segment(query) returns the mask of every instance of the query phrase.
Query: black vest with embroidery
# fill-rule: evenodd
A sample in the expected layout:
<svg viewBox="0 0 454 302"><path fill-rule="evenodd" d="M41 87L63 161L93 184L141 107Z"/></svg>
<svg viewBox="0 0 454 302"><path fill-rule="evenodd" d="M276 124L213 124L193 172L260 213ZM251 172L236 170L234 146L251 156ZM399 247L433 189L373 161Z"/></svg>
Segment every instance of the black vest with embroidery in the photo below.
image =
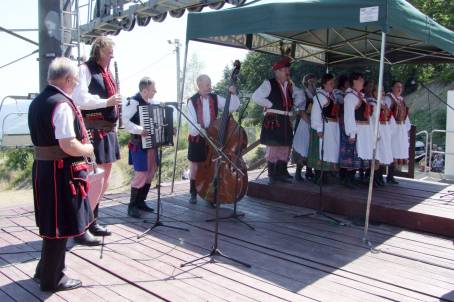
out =
<svg viewBox="0 0 454 302"><path fill-rule="evenodd" d="M97 95L103 99L108 99L107 91L102 74L102 70L100 66L92 60L90 60L85 63L89 70L91 75L91 81L88 87L88 91L90 94ZM93 120L105 120L114 123L117 121L118 117L114 106L109 106L111 107L100 108L92 110L82 110L82 115L84 119Z"/></svg>
<svg viewBox="0 0 454 302"><path fill-rule="evenodd" d="M337 119L337 106L334 100L333 100L328 96L324 95L327 100L328 100L328 104L325 104L323 108L322 107L323 114L326 118L335 119Z"/></svg>
<svg viewBox="0 0 454 302"><path fill-rule="evenodd" d="M355 109L355 120L358 121L369 121L370 116L369 114L369 110L368 106L369 106L366 102L362 101L359 107Z"/></svg>
<svg viewBox="0 0 454 302"><path fill-rule="evenodd" d="M128 97L128 101L131 99L133 99L137 101L138 103L136 112L130 119L131 122L137 125L140 125L139 106L142 106L150 104L144 100L140 94L141 93L137 93L137 94L129 98Z"/></svg>
<svg viewBox="0 0 454 302"><path fill-rule="evenodd" d="M195 93L189 100L191 101L197 116L198 109L199 110L201 110L197 107L202 106L203 106L202 102L199 102L200 98L200 94L199 93ZM208 94L210 102L212 99L213 101L213 105L215 118L219 117L218 116L219 111L217 99L217 95L212 93ZM197 120L198 123L202 125L203 125L203 121L199 121Z"/></svg>
<svg viewBox="0 0 454 302"><path fill-rule="evenodd" d="M277 81L276 79L270 79L269 81L271 85L271 91L268 97L269 100L271 101L272 105L271 109L286 111L290 111L292 109L293 105L292 93L287 93L287 91L285 92L287 95L287 107L285 107L285 100L283 94L284 93L281 88L281 86ZM287 86L287 90L289 90L289 86Z"/></svg>
<svg viewBox="0 0 454 302"><path fill-rule="evenodd" d="M53 115L55 107L59 104L70 100L56 88L52 86L48 85L32 102L29 107L28 120L29 127L32 141L35 146L53 146L58 145L58 141L55 137L55 128L53 124ZM74 128L77 139L81 141L83 138L82 128L78 118L74 118Z"/></svg>

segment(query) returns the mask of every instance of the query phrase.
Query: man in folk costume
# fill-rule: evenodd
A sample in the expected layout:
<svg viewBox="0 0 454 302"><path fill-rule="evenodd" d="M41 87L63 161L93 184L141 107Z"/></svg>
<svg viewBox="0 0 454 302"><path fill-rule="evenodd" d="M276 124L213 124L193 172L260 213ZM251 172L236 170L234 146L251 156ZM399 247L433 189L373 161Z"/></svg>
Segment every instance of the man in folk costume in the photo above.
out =
<svg viewBox="0 0 454 302"><path fill-rule="evenodd" d="M355 174L357 169L365 169L369 167L369 161L373 156L373 142L374 134L370 119L372 111L362 92L364 82L364 78L361 73L355 72L350 76L350 82L351 88L346 89L346 94L344 98L344 119L345 133L348 139L341 147L340 152L340 165L348 170L344 183L348 187L352 187Z"/></svg>
<svg viewBox="0 0 454 302"><path fill-rule="evenodd" d="M79 71L79 77L80 81L74 92L74 100L81 110L85 124L92 137L97 164L104 170L104 177L102 185L101 197L108 188L112 163L120 158L119 146L117 136L116 123L119 117L119 107L121 104L121 96L116 94L117 88L111 72L109 70L110 62L113 57L113 41L107 37L99 37L93 43L89 60L80 66ZM111 234L106 227L99 225L96 220L98 213L99 203L94 210L95 221L86 233L81 237L75 239L77 243L85 245L96 245L101 243L91 235L99 236L107 236Z"/></svg>
<svg viewBox="0 0 454 302"><path fill-rule="evenodd" d="M188 159L190 162L190 198L189 203L193 204L197 204L197 187L196 180L198 165L206 160L208 144L203 136L199 132L200 129L206 135L206 130L214 120L217 119L219 111L224 109L226 101L224 97L212 93L211 80L208 75L200 75L197 79L198 92L188 99L188 111L189 117L192 123L189 123L189 132ZM230 86L229 91L231 94L229 112L234 112L239 108L240 104L239 98L236 94L236 86ZM195 124L197 128L192 125Z"/></svg>
<svg viewBox="0 0 454 302"><path fill-rule="evenodd" d="M312 139L309 155L309 166L316 168L316 181L326 182L326 177L321 178L321 166L323 163L323 172L336 171L338 167L339 155L339 142L340 136L338 118L338 105L333 94L334 84L334 77L330 74L325 74L321 80L321 88L317 89L316 94L313 99L313 105L311 115L311 120L312 136L317 138ZM323 159L322 156L322 143L323 145ZM322 175L326 176L327 174Z"/></svg>
<svg viewBox="0 0 454 302"><path fill-rule="evenodd" d="M139 106L146 106L153 103L153 98L156 92L155 82L147 77L143 77L139 83L139 92L129 98L124 107L123 114L123 123L127 131L132 135L129 144L129 163L134 167L134 176L131 182L131 191L130 202L128 206L128 216L135 218L141 218L141 211L148 212L155 211L145 203L146 198L150 189L151 183L156 171L158 164L156 148L143 149L142 144L142 137L148 135L147 131L140 125Z"/></svg>
<svg viewBox="0 0 454 302"><path fill-rule="evenodd" d="M378 163L377 168L374 179L374 184L380 186L384 186L383 176L385 167L393 163L393 156L391 146L391 127L389 121L391 117L391 113L384 101L381 102L381 107L379 112L374 109L377 105L378 89L378 85L374 85L372 92L372 97L368 98L368 102L371 106L374 113L372 122L374 126L377 118L379 119L378 128L378 137L376 153L376 159ZM384 100L384 89L382 95Z"/></svg>
<svg viewBox="0 0 454 302"><path fill-rule="evenodd" d="M83 234L93 220L93 215L88 197L89 184L87 179L88 171L88 166L84 158L93 156L93 147L89 141L82 117L70 96L77 82L78 74L77 68L69 59L61 57L53 60L50 65L48 72L48 85L32 102L29 108L28 120L31 137L35 150L32 177L36 223L39 228L39 234L43 239L41 258L36 268L35 279L39 280L41 291L57 291L73 289L81 286L81 281L68 278L63 271L65 267L65 256L67 239Z"/></svg>
<svg viewBox="0 0 454 302"><path fill-rule="evenodd" d="M307 159L308 155L311 135L310 127L311 119L311 112L313 104L313 97L315 93L316 77L314 74L306 74L304 77L302 82L303 86L301 98L301 103L294 105L299 116L299 120L297 124L292 147L292 159L296 164L295 180L300 181L303 179L301 175L302 168L306 165L306 174L305 172L306 179L310 180L313 176L311 167L309 167Z"/></svg>
<svg viewBox="0 0 454 302"><path fill-rule="evenodd" d="M290 153L290 149L293 142L293 129L290 119L293 114L294 94L292 82L290 80L290 58L284 57L274 64L272 68L275 76L273 79L265 80L252 95L252 100L259 105L265 107L265 116L262 125L260 138L260 142L266 146L266 153L265 157L268 164L268 173L270 185L277 181L291 183L293 177L287 172L287 165ZM301 104L301 98L297 101Z"/></svg>
<svg viewBox="0 0 454 302"><path fill-rule="evenodd" d="M406 164L409 156L409 132L411 128L411 124L409 118L409 110L405 103L403 96L402 98L403 88L403 84L399 81L394 81L392 84L392 91L387 94L385 98L385 102L392 114L391 120L392 130L391 146L394 159L394 163L388 166L387 182L394 184L398 183L394 178L395 165L400 166Z"/></svg>

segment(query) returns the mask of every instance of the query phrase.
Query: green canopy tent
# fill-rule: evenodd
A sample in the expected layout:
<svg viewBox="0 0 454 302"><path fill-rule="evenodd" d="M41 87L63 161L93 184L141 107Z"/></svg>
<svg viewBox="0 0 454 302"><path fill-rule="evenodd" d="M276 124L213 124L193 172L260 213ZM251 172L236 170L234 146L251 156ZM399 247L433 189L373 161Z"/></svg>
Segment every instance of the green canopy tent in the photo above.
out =
<svg viewBox="0 0 454 302"><path fill-rule="evenodd" d="M220 11L188 14L187 40L206 42L257 51L280 54L280 43L282 42L290 47L292 57L298 60L310 60L323 64L338 64L343 63L354 64L368 62L379 62L382 31L387 35L385 64L454 62L454 33L445 28L423 14L406 1L400 0L264 0L253 1L239 8L228 9Z"/></svg>
<svg viewBox="0 0 454 302"><path fill-rule="evenodd" d="M378 63L380 67L378 86L383 87L383 73L385 64L418 63L439 63L454 62L454 33L435 22L404 0L255 0L241 7L212 12L192 13L188 15L183 79L185 76L188 46L190 40L246 49L280 55L282 46L290 51L290 56L296 60L307 60L327 66L345 64L352 65ZM368 242L367 237L372 190L372 181L370 181L363 241ZM374 158L378 133L378 119L375 125L375 135ZM378 103L376 108L380 108L382 93L379 88ZM373 178L375 161L372 161L371 178ZM181 105L184 86L181 87L180 100ZM181 114L178 118L178 133L181 119Z"/></svg>

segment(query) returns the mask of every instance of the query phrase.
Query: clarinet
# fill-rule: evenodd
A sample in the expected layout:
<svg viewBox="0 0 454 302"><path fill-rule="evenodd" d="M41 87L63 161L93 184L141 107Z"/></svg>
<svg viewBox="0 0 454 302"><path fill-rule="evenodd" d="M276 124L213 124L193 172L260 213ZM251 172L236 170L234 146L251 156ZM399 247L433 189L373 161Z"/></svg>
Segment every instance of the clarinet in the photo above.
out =
<svg viewBox="0 0 454 302"><path fill-rule="evenodd" d="M120 92L120 85L118 71L118 66L116 60L114 63L115 78L116 86L116 93L119 94ZM118 107L119 120L119 124L118 124L120 129L124 129L122 118L122 106L121 103Z"/></svg>

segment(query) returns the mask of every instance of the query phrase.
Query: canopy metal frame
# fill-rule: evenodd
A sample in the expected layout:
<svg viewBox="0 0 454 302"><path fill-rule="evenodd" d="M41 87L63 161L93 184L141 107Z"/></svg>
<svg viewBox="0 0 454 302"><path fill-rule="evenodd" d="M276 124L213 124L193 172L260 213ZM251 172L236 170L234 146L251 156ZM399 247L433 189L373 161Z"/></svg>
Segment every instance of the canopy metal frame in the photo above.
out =
<svg viewBox="0 0 454 302"><path fill-rule="evenodd" d="M454 63L454 43L452 38L454 33L444 28L420 12L403 0L397 1L393 4L403 5L402 12L396 11L392 13L402 13L426 22L425 27L421 26L421 31L428 31L428 35L415 34L406 23L401 31L386 22L390 14L389 8L390 2L386 1L375 2L385 14L380 13L378 22L367 24L362 24L357 27L347 26L334 27L328 26L315 29L308 28L303 24L304 30L295 32L295 24L289 24L287 29L283 31L283 25L279 24L281 30L277 33L266 30L260 31L257 24L252 20L248 20L250 26L248 30L241 28L210 27L197 32L190 32L191 23L200 25L205 24L211 18L225 15L222 21L226 22L238 17L232 11L190 14L188 20L183 79L185 74L186 68L189 40L196 41L280 55L281 44L291 48L291 55L296 61L307 60L327 66L338 64L352 64L379 63L378 87L383 87L384 66L406 63ZM378 118L374 126L374 137L373 156L367 200L364 231L362 239L365 244L372 248L368 236L370 209L373 192L373 183L378 135ZM252 6L264 3L264 7L278 10L277 5L289 5L289 3L270 0L253 2ZM376 110L380 110L382 99L382 89L378 89L378 96ZM181 109L184 87L183 82L179 101ZM393 24L399 26L398 17L393 14ZM308 5L304 0L295 1L295 4ZM247 5L233 10L253 9ZM270 29L269 24L260 21L260 25ZM356 45L364 42L364 51ZM347 30L352 37L347 37L342 31ZM303 39L305 35L317 41L312 41L308 38ZM432 29L435 39L431 39ZM339 39L332 43L330 39ZM333 1L326 1L332 4Z"/></svg>

